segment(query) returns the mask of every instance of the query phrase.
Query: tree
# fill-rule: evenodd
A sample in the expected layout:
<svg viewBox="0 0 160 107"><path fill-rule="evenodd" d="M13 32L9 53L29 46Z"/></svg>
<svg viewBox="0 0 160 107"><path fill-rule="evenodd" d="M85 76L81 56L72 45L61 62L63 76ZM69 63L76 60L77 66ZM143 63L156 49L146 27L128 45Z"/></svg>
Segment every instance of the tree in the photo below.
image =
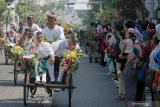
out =
<svg viewBox="0 0 160 107"><path fill-rule="evenodd" d="M112 15L112 2L113 0L98 0L100 1L94 0L90 0L90 3L89 4L91 5L92 9L88 11L87 16L84 16L83 20L83 24L89 25L91 23L89 22L99 21L103 24L110 23ZM100 9L100 5L102 5L102 10ZM102 4L100 4L101 2L102 1Z"/></svg>
<svg viewBox="0 0 160 107"><path fill-rule="evenodd" d="M25 20L26 22L26 17L30 15L31 13L31 9L29 4L29 0L25 0L24 2L19 5L17 5L16 9L16 13L19 15L20 19L20 21L24 22Z"/></svg>
<svg viewBox="0 0 160 107"><path fill-rule="evenodd" d="M121 10L119 11L120 13L120 17L124 18L125 19L131 19L135 20L137 17L141 16L141 18L143 21L148 14L148 12L146 8L145 7L144 1L146 0L117 0L111 5L114 7L118 10Z"/></svg>
<svg viewBox="0 0 160 107"><path fill-rule="evenodd" d="M7 2L6 4L5 0L0 0L0 18L2 18L3 12L5 12L5 11L7 7ZM3 19L0 19L1 20Z"/></svg>
<svg viewBox="0 0 160 107"><path fill-rule="evenodd" d="M16 14L17 12L20 18L20 21L25 22L26 21L26 17L30 15L34 16L35 18L35 22L37 23L41 23L45 22L45 16L41 14L43 14L43 11L41 11L42 7L38 5L36 5L32 2L31 1L33 0L25 0L24 2L19 5L17 5L16 12Z"/></svg>
<svg viewBox="0 0 160 107"><path fill-rule="evenodd" d="M90 6L94 9L92 10L98 12L101 7L99 6L102 6L102 9L108 7L112 7L112 3L113 4L115 0L89 0L90 3L88 4L90 5L92 5ZM92 4L92 2L93 2L93 3ZM94 4L94 2L95 2L95 3ZM102 2L102 3L101 4L101 2Z"/></svg>
<svg viewBox="0 0 160 107"><path fill-rule="evenodd" d="M103 7L105 8L101 10L103 11L99 11L101 12L97 13L97 17L99 21L103 24L110 23L112 18L112 8L108 7Z"/></svg>

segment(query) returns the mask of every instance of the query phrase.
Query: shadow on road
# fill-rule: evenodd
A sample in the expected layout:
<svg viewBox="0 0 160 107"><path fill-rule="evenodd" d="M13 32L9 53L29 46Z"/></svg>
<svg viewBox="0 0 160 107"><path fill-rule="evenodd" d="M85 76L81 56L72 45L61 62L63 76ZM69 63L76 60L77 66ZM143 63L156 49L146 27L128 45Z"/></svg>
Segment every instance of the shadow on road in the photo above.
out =
<svg viewBox="0 0 160 107"><path fill-rule="evenodd" d="M23 81L19 81L16 86L15 84L14 86L14 81L12 80L0 80L0 86L5 86L14 87L23 86Z"/></svg>
<svg viewBox="0 0 160 107"><path fill-rule="evenodd" d="M27 106L24 105L23 100L23 98L20 98L16 99L6 99L0 100L0 107L27 107L28 106L29 107L52 107L48 105L50 104L39 104L34 102L27 104Z"/></svg>
<svg viewBox="0 0 160 107"><path fill-rule="evenodd" d="M0 63L0 65L6 65L4 66L13 65L15 64L11 63L7 64L3 63Z"/></svg>

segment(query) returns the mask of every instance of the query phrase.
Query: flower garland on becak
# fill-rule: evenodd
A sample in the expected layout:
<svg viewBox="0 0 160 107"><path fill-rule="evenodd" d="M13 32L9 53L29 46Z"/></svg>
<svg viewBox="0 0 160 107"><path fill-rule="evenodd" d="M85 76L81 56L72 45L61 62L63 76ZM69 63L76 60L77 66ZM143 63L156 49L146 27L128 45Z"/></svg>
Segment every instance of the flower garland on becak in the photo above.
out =
<svg viewBox="0 0 160 107"><path fill-rule="evenodd" d="M78 69L80 62L81 58L82 60L83 55L81 50L79 49L72 51L68 50L65 52L64 52L62 61L61 66L62 66L64 71L68 73L71 73L76 72L77 68Z"/></svg>
<svg viewBox="0 0 160 107"><path fill-rule="evenodd" d="M11 51L14 56L22 57L24 54L24 49L19 46L15 46L11 48Z"/></svg>
<svg viewBox="0 0 160 107"><path fill-rule="evenodd" d="M22 60L23 68L24 69L32 70L30 69L34 68L35 62L38 58L38 54L39 53L35 52L34 51L33 56L32 58L27 58L23 57L23 62Z"/></svg>
<svg viewBox="0 0 160 107"><path fill-rule="evenodd" d="M18 62L18 66L21 66L22 64L22 58L24 54L24 49L22 47L18 46L14 46L11 48L11 52L14 58L17 58Z"/></svg>

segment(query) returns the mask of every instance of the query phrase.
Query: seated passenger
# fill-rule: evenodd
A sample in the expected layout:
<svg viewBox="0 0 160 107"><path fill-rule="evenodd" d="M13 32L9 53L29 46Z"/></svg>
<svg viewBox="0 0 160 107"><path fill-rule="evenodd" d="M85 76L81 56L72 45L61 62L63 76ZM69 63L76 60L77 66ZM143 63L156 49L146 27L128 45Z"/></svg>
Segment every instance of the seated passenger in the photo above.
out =
<svg viewBox="0 0 160 107"><path fill-rule="evenodd" d="M9 33L8 32L6 40L15 45L18 41L18 39L16 33L12 28Z"/></svg>
<svg viewBox="0 0 160 107"><path fill-rule="evenodd" d="M26 29L23 35L20 39L19 41L19 45L23 47L25 50L29 50L31 46L32 41L33 43L33 37L32 39L33 33L34 30L32 29Z"/></svg>
<svg viewBox="0 0 160 107"><path fill-rule="evenodd" d="M67 51L68 48L71 52L72 51L76 49L79 49L79 45L77 44L77 40L76 35L77 34L73 33L71 34L70 34L68 39L65 39L57 42L53 42L51 45L52 48L54 52L55 56L55 63L57 63L56 57L58 57L59 61L65 51ZM64 74L63 67L61 66L59 66L59 74L57 80L55 80L54 70L54 66L52 66L49 71L50 81L51 79L51 84L57 84L57 85L61 84L63 75Z"/></svg>
<svg viewBox="0 0 160 107"><path fill-rule="evenodd" d="M34 48L38 53L38 59L35 63L35 77L36 81L35 82L36 84L40 84L40 81L43 85L46 81L46 74L47 68L49 71L51 66L52 68L54 61L54 54L52 49L49 43L47 42L43 42L43 36L41 32L37 32L36 37L36 41L34 41L35 43ZM42 78L42 79L39 78L43 77Z"/></svg>

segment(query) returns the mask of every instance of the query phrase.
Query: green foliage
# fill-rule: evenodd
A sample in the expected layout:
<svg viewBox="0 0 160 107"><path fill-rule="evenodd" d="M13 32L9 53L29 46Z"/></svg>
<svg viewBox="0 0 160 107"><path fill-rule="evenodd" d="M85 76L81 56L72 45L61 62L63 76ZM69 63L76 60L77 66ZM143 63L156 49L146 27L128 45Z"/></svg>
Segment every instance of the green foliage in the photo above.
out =
<svg viewBox="0 0 160 107"><path fill-rule="evenodd" d="M55 6L55 5L56 4L52 3L48 5L45 5L42 7L42 11L44 14L47 10L48 11L52 10Z"/></svg>
<svg viewBox="0 0 160 107"><path fill-rule="evenodd" d="M111 22L112 12L112 8L108 7L104 7L106 8L102 9L102 11L98 13L97 12L97 17L98 17L101 23L105 24L106 23L110 23Z"/></svg>
<svg viewBox="0 0 160 107"><path fill-rule="evenodd" d="M17 6L16 11L20 17L20 21L26 21L26 17L29 15L31 15L35 17L36 17L35 20L36 23L45 23L46 19L46 16L43 14L48 11L52 11L53 8L56 8L57 10L62 9L64 10L64 4L62 3L57 4L57 5L53 3L52 3L48 5L41 6L37 5L34 4L32 0L24 0L24 2L18 5Z"/></svg>
<svg viewBox="0 0 160 107"><path fill-rule="evenodd" d="M112 13L112 8L107 6L105 7L101 10L102 11L96 12L92 10L88 11L88 15L86 16L84 16L83 20L83 24L88 25L91 23L89 22L98 21L98 20L103 24L105 24L110 22L111 21Z"/></svg>
<svg viewBox="0 0 160 107"><path fill-rule="evenodd" d="M16 12L16 14L17 12L20 18L20 21L26 21L26 17L30 15L31 13L30 5L29 4L29 0L25 0L24 2L19 5L17 5Z"/></svg>
<svg viewBox="0 0 160 107"><path fill-rule="evenodd" d="M120 1L117 2L117 1L112 4L112 6L118 10L121 10L120 15L122 17L126 19L133 19L133 20L137 18L138 15L137 12L138 11L141 13L143 18L144 18L145 14L148 14L143 11L146 11L145 4L142 3L142 0L122 0Z"/></svg>
<svg viewBox="0 0 160 107"><path fill-rule="evenodd" d="M3 12L7 9L7 2L6 4L5 0L0 0L0 21L2 16L3 16Z"/></svg>
<svg viewBox="0 0 160 107"><path fill-rule="evenodd" d="M36 16L35 21L37 23L41 23L45 21L46 17L43 15L42 14L41 8L43 8L41 6L33 4L31 0L25 0L24 2L19 5L17 5L16 11L18 14L20 18L20 21L26 21L26 17L30 15L34 16L35 18Z"/></svg>
<svg viewBox="0 0 160 107"><path fill-rule="evenodd" d="M89 10L87 14L89 15L83 17L83 24L89 26L90 22L97 21L99 21L103 24L109 23L111 20L112 15L112 11L113 7L112 8L114 1L115 0L98 0L100 1L94 0L90 0L91 3L90 4L92 8L92 10ZM100 4L102 6L101 8L103 9L100 9ZM102 1L102 4L99 2ZM98 3L95 3L96 2Z"/></svg>
<svg viewBox="0 0 160 107"><path fill-rule="evenodd" d="M91 10L89 10L86 16L83 17L83 24L85 25L89 25L91 21L95 21L96 19L97 14L96 16L97 13L95 11Z"/></svg>
<svg viewBox="0 0 160 107"><path fill-rule="evenodd" d="M54 35L53 36L51 40L49 40L45 35L44 37L44 41L50 43L50 44L58 40L60 38L58 36Z"/></svg>

